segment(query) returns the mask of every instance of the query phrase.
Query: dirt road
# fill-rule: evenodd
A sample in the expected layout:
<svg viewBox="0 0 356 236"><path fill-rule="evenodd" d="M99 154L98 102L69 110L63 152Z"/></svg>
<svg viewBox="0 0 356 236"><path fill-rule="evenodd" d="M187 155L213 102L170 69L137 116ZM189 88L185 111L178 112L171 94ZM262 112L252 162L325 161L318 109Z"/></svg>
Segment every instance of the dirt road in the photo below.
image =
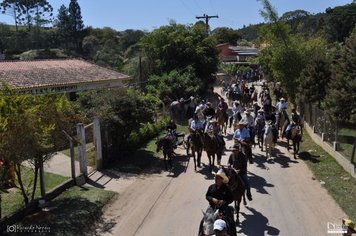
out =
<svg viewBox="0 0 356 236"><path fill-rule="evenodd" d="M291 154L283 146L285 142L278 145L274 154L275 158L273 162L267 162L264 156L257 147L253 149L255 163L248 166L249 175L253 200L246 206L241 206L240 220L242 224L236 228L239 235L260 236L264 235L309 236L327 235L327 223L339 224L345 214L337 205L318 181L314 180L313 176L304 162L300 159L294 160ZM214 182L214 175L208 171L208 160L204 151L202 159L203 167L195 172L192 158L188 158L184 155L185 151L178 149L178 153L183 154L174 158L174 166L173 171L148 174L139 177L119 193L119 197L107 209L104 213L104 219L107 223L104 229L98 229L99 235L129 236L133 235L142 236L168 236L197 235L199 223L202 217L202 210L206 209L208 204L204 197L208 186ZM226 164L231 151L227 150L221 163ZM226 135L228 149L232 146L231 135Z"/></svg>

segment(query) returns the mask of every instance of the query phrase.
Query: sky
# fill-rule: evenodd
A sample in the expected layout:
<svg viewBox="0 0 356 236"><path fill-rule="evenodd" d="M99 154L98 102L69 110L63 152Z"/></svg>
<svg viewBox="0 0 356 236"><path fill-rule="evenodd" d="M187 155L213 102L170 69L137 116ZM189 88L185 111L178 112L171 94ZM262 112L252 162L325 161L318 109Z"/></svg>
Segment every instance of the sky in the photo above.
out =
<svg viewBox="0 0 356 236"><path fill-rule="evenodd" d="M193 24L197 21L196 17L205 15L214 16L218 15L218 18L210 18L209 23L212 30L218 27L227 27L237 29L253 24L264 22L264 19L260 16L259 12L262 8L261 2L256 0L78 0L81 9L84 25L97 28L110 27L116 30L121 31L128 29L144 30L149 32L164 25L168 25L172 19L179 24ZM269 0L280 16L285 12L302 9L312 13L325 12L325 8L344 5L352 2L352 0ZM59 7L63 4L68 7L70 0L47 0L54 7L54 15L57 16ZM0 22L10 24L14 21L9 15L0 14Z"/></svg>

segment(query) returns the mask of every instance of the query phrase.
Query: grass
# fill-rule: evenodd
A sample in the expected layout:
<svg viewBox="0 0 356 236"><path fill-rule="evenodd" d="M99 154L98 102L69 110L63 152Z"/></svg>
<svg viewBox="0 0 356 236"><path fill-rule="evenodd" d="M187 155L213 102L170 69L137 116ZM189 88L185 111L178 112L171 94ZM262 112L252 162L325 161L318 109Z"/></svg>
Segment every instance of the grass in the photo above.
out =
<svg viewBox="0 0 356 236"><path fill-rule="evenodd" d="M340 146L340 152L349 160L353 159L352 158L352 155L354 143L354 141L356 138L356 131L355 129L351 129L343 128L344 129L340 129L338 135ZM354 160L356 163L355 157Z"/></svg>
<svg viewBox="0 0 356 236"><path fill-rule="evenodd" d="M7 193L1 193L2 199L1 203L2 213L2 217L9 215L17 210L21 209L24 205L23 197L19 188L13 188L9 189ZM47 192L68 179L68 178L50 173L45 173L44 177L45 181L45 188ZM31 192L33 186L33 182L34 174L33 170L27 167L22 167L22 179L24 183L25 189L30 189ZM40 192L39 181L38 179L35 197L40 197ZM17 186L19 186L17 182Z"/></svg>
<svg viewBox="0 0 356 236"><path fill-rule="evenodd" d="M102 213L102 209L105 204L116 195L116 193L91 187L80 187L76 186L67 190L51 202L50 211L42 211L27 217L20 223L25 227L31 225L38 225L42 227L47 227L51 232L40 233L35 235L51 235L55 236L64 235L70 236L83 235L87 233L95 231L95 223L100 217Z"/></svg>
<svg viewBox="0 0 356 236"><path fill-rule="evenodd" d="M303 135L303 141L301 144L300 158L304 160L312 171L315 177L319 181L323 181L326 183L323 185L327 190L328 192L334 199L348 216L356 223L356 180L340 166L332 156L331 156L319 146L314 143L306 131Z"/></svg>
<svg viewBox="0 0 356 236"><path fill-rule="evenodd" d="M95 165L95 151L94 144L92 143L87 143L86 146L87 151L87 155L88 165L92 167L96 166ZM63 150L60 152L64 154L69 157L70 157L70 148L67 149ZM75 160L78 161L79 161L79 155L77 147L75 147Z"/></svg>

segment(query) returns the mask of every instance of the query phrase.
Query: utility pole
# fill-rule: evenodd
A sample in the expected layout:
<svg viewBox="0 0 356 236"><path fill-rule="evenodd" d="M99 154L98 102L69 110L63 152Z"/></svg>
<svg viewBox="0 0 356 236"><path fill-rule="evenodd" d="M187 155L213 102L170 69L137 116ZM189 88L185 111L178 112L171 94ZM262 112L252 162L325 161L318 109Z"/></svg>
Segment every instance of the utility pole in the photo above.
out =
<svg viewBox="0 0 356 236"><path fill-rule="evenodd" d="M205 19L205 21L207 33L209 36L209 25L208 23L210 18L218 18L218 15L212 16L208 16L210 15L203 14L203 16L196 16L196 19Z"/></svg>

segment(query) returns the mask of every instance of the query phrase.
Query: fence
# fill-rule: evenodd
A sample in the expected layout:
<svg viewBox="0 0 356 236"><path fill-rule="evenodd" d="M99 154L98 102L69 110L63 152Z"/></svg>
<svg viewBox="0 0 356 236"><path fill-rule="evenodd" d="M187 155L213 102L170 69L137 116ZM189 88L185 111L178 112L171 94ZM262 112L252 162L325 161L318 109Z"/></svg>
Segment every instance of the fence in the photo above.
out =
<svg viewBox="0 0 356 236"><path fill-rule="evenodd" d="M306 121L313 130L313 132L319 136L323 142L326 142L332 146L334 150L340 153L348 160L352 163L356 164L355 156L356 138L356 132L355 125L338 124L330 120L327 116L323 110L319 109L316 105L310 104L304 104L303 109L304 120Z"/></svg>

